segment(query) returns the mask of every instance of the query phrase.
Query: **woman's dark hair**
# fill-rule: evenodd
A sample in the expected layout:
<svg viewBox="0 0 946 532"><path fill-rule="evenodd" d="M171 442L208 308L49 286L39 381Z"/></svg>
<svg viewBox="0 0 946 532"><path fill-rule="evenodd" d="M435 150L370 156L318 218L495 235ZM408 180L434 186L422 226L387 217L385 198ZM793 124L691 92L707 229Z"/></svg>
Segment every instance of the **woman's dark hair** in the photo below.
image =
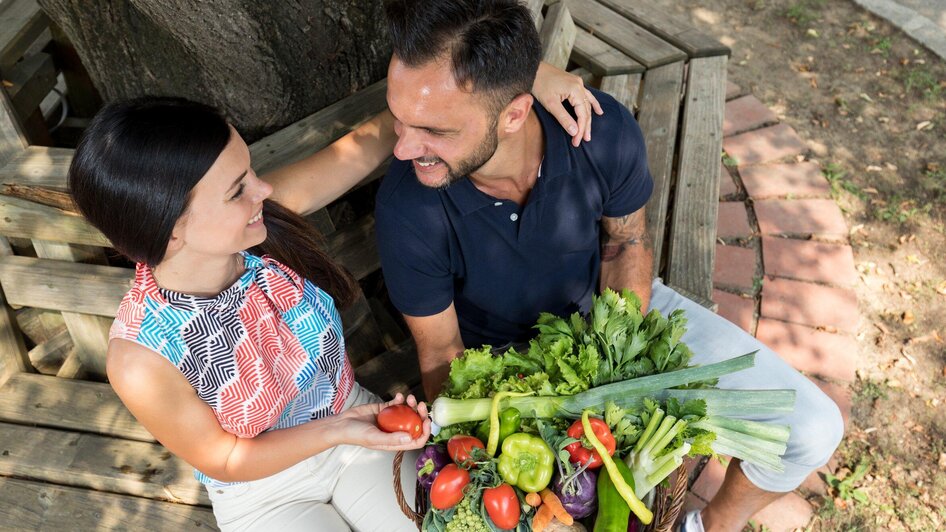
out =
<svg viewBox="0 0 946 532"><path fill-rule="evenodd" d="M109 103L94 117L79 143L70 167L68 179L70 191L81 213L110 240L118 251L135 261L155 266L163 260L173 228L188 206L192 189L206 173L229 142L231 134L227 121L219 111L207 105L174 97L145 97ZM356 284L349 274L322 251L318 232L300 216L271 200L264 201L264 222L267 228L267 240L257 248L313 281L332 296L340 308L349 307L356 294Z"/></svg>

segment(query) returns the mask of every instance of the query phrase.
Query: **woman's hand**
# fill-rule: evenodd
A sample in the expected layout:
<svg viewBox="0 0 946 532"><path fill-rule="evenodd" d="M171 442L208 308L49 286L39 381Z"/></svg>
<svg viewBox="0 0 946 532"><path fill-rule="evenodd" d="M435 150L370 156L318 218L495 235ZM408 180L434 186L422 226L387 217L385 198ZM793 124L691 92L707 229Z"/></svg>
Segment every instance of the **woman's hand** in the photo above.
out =
<svg viewBox="0 0 946 532"><path fill-rule="evenodd" d="M344 431L343 442L374 449L391 451L417 449L425 444L430 434L430 423L426 404L415 399L413 395L408 395L406 399L399 392L392 401L385 403L373 403L361 405L348 409L337 416L340 430ZM417 438L412 440L406 432L385 433L378 428L376 419L379 412L389 405L405 404L417 411L423 421L423 433Z"/></svg>
<svg viewBox="0 0 946 532"><path fill-rule="evenodd" d="M599 115L603 114L602 108L591 92L585 87L582 79L541 61L532 90L533 94L543 107L551 113L572 137L572 145L577 147L583 138L586 142L591 140L591 132L592 110ZM574 109L577 120L570 115L563 104L567 100Z"/></svg>

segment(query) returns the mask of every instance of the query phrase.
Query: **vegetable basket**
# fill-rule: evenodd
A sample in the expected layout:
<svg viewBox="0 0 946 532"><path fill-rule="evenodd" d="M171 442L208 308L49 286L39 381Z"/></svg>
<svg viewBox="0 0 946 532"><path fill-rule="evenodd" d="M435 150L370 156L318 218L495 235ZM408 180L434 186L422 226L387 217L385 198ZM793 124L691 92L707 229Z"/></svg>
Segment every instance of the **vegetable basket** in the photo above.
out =
<svg viewBox="0 0 946 532"><path fill-rule="evenodd" d="M652 510L654 514L654 521L649 525L641 529L645 532L670 532L679 515L685 500L688 484L688 477L686 467L682 466L676 470L676 474L670 487L661 486L657 487ZM399 450L395 456L393 463L394 483L394 489L397 502L403 514L413 521L420 530L426 513L430 507L426 492L420 486L415 484L416 493L415 498L415 507L411 508L406 501L401 481L401 470L404 452Z"/></svg>

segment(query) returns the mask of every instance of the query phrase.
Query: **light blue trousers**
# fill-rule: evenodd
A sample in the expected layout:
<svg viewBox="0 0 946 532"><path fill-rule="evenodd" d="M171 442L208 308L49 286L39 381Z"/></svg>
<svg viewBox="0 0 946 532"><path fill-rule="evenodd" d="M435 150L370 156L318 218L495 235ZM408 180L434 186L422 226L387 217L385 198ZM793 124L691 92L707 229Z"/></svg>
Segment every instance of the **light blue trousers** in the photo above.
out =
<svg viewBox="0 0 946 532"><path fill-rule="evenodd" d="M840 443L844 429L842 417L836 404L811 381L789 365L773 351L734 324L667 287L658 279L653 282L650 308L655 308L665 315L678 308L684 310L688 319L687 330L682 339L691 349L694 355L691 363L703 365L724 360L757 350L754 367L721 377L718 386L725 389L792 389L796 391L795 410L788 414L745 417L755 421L776 423L790 426L791 434L783 460L785 471L780 473L758 466L742 462L741 467L747 478L756 486L769 492L789 492L798 487L810 473L826 464Z"/></svg>

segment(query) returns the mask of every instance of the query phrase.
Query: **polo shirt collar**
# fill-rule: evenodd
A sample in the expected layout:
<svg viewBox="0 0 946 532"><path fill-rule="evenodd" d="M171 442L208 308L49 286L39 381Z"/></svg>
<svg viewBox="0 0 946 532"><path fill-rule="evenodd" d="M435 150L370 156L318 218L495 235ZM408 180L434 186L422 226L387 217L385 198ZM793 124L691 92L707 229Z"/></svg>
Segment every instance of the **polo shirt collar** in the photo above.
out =
<svg viewBox="0 0 946 532"><path fill-rule="evenodd" d="M540 122L545 140L545 149L544 158L541 164L541 181L546 182L571 171L572 163L569 154L570 145L568 136L564 132L556 119L534 99L533 109ZM461 214L465 216L482 208L494 205L496 200L485 193L476 188L469 178L464 178L448 186L444 191L454 204ZM530 197L530 201L541 194L540 182L537 182Z"/></svg>

